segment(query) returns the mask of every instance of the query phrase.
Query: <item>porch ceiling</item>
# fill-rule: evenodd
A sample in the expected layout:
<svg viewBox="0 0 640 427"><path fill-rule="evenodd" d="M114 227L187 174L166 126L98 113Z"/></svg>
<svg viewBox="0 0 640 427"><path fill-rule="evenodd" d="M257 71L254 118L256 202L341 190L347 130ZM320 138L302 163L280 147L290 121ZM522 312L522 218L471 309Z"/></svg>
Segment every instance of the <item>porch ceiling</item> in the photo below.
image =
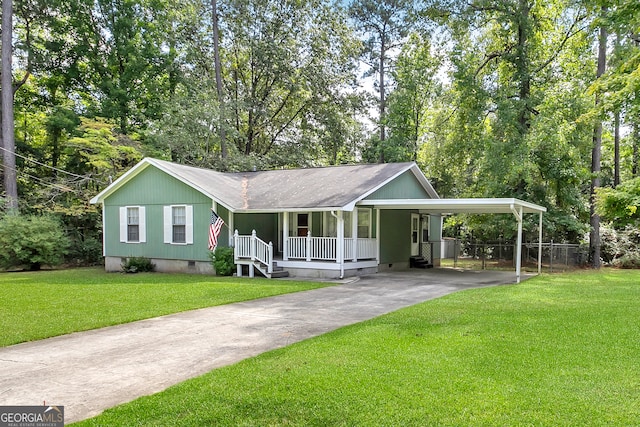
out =
<svg viewBox="0 0 640 427"><path fill-rule="evenodd" d="M523 213L542 213L548 211L545 207L528 202L513 198L464 198L460 199L396 199L374 200L364 200L358 204L371 206L382 209L416 209L428 213L454 214L459 213L482 214L513 213L514 209L518 210L522 208Z"/></svg>

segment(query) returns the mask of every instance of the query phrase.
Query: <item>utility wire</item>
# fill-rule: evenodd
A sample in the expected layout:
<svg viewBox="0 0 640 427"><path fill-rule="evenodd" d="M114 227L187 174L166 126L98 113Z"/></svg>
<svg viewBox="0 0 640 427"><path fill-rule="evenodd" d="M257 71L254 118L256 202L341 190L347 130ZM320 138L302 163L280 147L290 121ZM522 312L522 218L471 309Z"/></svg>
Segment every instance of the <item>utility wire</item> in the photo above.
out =
<svg viewBox="0 0 640 427"><path fill-rule="evenodd" d="M50 166L14 152L3 147L0 147L0 149L4 151L26 160L32 162L36 164L62 173L79 178L85 179L89 179L91 177L75 174L67 171L51 166Z"/></svg>

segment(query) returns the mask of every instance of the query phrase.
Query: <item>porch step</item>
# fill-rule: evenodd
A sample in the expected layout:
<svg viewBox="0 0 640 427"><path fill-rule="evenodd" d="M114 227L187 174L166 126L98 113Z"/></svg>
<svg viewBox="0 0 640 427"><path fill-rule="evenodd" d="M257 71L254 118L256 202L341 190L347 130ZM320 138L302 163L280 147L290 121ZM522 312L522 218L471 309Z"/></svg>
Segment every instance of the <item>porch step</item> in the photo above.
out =
<svg viewBox="0 0 640 427"><path fill-rule="evenodd" d="M278 267L274 261L271 274L267 273L265 268L262 264L258 263L254 263L255 266L259 273L261 273L264 277L269 278L280 278L289 277L289 272L284 270L282 267Z"/></svg>
<svg viewBox="0 0 640 427"><path fill-rule="evenodd" d="M410 268L433 268L433 264L431 263L423 257L421 256L411 256L409 262L409 263Z"/></svg>

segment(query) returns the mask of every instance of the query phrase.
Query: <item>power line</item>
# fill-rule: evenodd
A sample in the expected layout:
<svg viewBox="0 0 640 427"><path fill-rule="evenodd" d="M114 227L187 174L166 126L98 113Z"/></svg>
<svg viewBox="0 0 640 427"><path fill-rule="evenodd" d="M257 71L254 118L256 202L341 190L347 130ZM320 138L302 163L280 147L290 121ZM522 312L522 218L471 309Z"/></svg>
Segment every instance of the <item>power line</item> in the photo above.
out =
<svg viewBox="0 0 640 427"><path fill-rule="evenodd" d="M86 179L90 179L90 177L76 174L60 169L56 167L50 166L14 152L3 147L0 147L0 149L23 159L34 163L41 166L72 176L79 178Z"/></svg>

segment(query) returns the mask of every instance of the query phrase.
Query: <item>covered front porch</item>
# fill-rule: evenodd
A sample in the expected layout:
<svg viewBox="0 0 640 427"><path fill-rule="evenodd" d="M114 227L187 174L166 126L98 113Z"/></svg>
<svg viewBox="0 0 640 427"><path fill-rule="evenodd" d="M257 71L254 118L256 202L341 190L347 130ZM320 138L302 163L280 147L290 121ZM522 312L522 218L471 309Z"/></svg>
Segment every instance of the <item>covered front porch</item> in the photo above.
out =
<svg viewBox="0 0 640 427"><path fill-rule="evenodd" d="M247 274L254 276L256 267L265 276L270 277L282 267L296 276L323 278L340 278L377 272L381 265L383 270L408 268L411 264L410 258L420 256L424 264L433 265L435 252L440 235L440 216L420 215L416 210L382 211L366 206L359 206L350 211L300 212L286 212L278 214L278 218L270 220L273 226L254 229L250 234L236 230L230 240L234 249L234 257L238 275ZM259 225L256 221L245 216L237 223ZM435 241L429 241L429 236L435 237Z"/></svg>
<svg viewBox="0 0 640 427"><path fill-rule="evenodd" d="M325 272L334 277L333 271L343 277L347 275L354 275L366 268L374 273L378 264L378 244L376 238L343 238L341 243L337 237L324 237L312 236L310 230L305 237L284 237L282 253L274 253L274 247L272 242L266 242L257 236L255 230L249 235L240 235L236 229L234 236L234 259L237 266L237 275L242 277L242 266L246 264L249 268L249 276L253 278L256 268L269 278L279 268L284 268L298 276L317 277L323 277Z"/></svg>

